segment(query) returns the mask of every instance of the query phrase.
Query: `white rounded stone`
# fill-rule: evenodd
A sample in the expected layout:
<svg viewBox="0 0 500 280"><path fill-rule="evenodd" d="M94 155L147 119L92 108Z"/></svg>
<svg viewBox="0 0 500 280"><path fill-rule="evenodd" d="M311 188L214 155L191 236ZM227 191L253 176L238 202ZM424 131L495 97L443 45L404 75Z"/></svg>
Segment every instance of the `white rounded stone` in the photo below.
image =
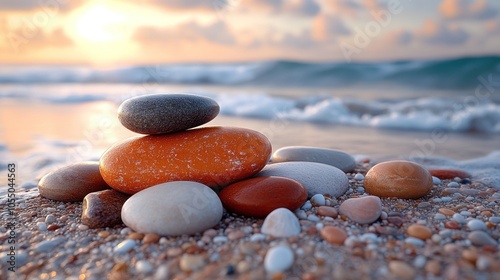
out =
<svg viewBox="0 0 500 280"><path fill-rule="evenodd" d="M121 216L124 224L136 231L142 233L155 233L162 236L176 236L186 234L193 234L204 231L216 225L222 217L223 211L222 204L216 193L210 188L200 183L187 181L177 181L160 184L143 190L135 194L128 199L122 207Z"/></svg>
<svg viewBox="0 0 500 280"><path fill-rule="evenodd" d="M311 202L314 204L316 204L320 206L324 206L326 204L325 197L321 194L316 194L311 198Z"/></svg>
<svg viewBox="0 0 500 280"><path fill-rule="evenodd" d="M278 208L270 213L265 219L261 229L262 233L276 237L286 237L295 236L300 234L301 229L299 221L297 217L289 210L285 208Z"/></svg>
<svg viewBox="0 0 500 280"><path fill-rule="evenodd" d="M278 245L278 246L270 248L266 254L264 261L265 270L269 273L274 273L286 271L288 269L293 265L294 259L294 255L292 250L288 246L284 245Z"/></svg>
<svg viewBox="0 0 500 280"><path fill-rule="evenodd" d="M487 228L486 224L482 221L477 219L471 219L467 224L468 228L472 231L481 230L486 230Z"/></svg>
<svg viewBox="0 0 500 280"><path fill-rule="evenodd" d="M312 197L316 194L328 194L335 198L344 194L349 187L348 177L343 171L330 165L313 162L281 162L267 165L257 176L279 176L293 179L301 183L306 189L308 193L308 197Z"/></svg>

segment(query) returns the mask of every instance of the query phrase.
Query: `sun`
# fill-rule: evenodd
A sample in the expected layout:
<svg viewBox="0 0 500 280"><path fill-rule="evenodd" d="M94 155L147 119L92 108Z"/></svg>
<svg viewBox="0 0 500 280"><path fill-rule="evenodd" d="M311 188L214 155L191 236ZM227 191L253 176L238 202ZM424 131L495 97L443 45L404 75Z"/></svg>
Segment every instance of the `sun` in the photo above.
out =
<svg viewBox="0 0 500 280"><path fill-rule="evenodd" d="M76 17L74 27L74 31L77 38L88 43L106 43L126 40L128 36L127 32L123 25L126 24L127 18L125 14L115 7L111 6L105 2L101 3L95 2L88 6L84 7Z"/></svg>

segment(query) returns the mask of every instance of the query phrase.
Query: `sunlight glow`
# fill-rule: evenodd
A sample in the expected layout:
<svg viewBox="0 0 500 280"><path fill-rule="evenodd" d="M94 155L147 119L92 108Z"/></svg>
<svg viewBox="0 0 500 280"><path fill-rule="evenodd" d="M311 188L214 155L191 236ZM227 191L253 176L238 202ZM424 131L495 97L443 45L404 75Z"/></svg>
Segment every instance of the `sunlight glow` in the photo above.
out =
<svg viewBox="0 0 500 280"><path fill-rule="evenodd" d="M123 25L126 23L126 15L122 12L104 3L96 3L90 5L83 9L76 19L75 28L76 35L78 39L93 43L101 43L121 41L126 40L128 36L127 32Z"/></svg>

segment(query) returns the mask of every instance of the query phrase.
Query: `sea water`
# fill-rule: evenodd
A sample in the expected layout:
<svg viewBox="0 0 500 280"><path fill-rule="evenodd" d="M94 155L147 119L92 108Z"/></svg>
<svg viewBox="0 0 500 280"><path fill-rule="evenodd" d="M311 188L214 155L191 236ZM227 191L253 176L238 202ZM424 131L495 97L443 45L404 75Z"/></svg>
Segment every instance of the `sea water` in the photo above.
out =
<svg viewBox="0 0 500 280"><path fill-rule="evenodd" d="M500 187L497 179L500 144L500 57L480 57L433 61L406 61L375 63L330 63L316 64L288 61L212 64L186 64L120 67L103 69L79 66L0 66L0 163L3 171L8 163L15 162L18 167L19 187L24 190L35 189L37 180L47 172L65 164L85 160L98 160L103 151L117 141L134 135L120 125L116 117L116 110L120 103L130 97L154 93L191 93L214 98L221 106L221 115L207 125L242 126L262 132L271 140L274 150L288 145L304 145L340 149L352 154L359 159L366 158L381 160L392 158L405 158L425 163L466 169ZM5 195L7 181L0 183L0 195Z"/></svg>

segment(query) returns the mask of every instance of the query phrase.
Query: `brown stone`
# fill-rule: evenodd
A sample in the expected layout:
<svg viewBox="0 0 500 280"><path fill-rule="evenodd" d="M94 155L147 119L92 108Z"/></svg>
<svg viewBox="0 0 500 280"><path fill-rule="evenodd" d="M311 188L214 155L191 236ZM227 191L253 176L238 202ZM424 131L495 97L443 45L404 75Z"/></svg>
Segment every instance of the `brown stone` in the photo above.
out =
<svg viewBox="0 0 500 280"><path fill-rule="evenodd" d="M142 238L142 242L147 244L152 243L157 243L160 239L161 238L158 234L154 233L147 233L146 235L145 233L143 240Z"/></svg>
<svg viewBox="0 0 500 280"><path fill-rule="evenodd" d="M343 245L345 240L347 239L347 233L343 229L333 226L325 226L321 231L321 237L330 243L339 245Z"/></svg>
<svg viewBox="0 0 500 280"><path fill-rule="evenodd" d="M318 209L317 214L323 216L331 217L333 218L337 218L338 214L338 212L334 207L326 206L320 206Z"/></svg>
<svg viewBox="0 0 500 280"><path fill-rule="evenodd" d="M117 225L122 224L121 215L121 208L129 196L114 190L106 190L104 191L91 193L85 196L82 207L82 224L86 225L90 228L96 228L111 227Z"/></svg>
<svg viewBox="0 0 500 280"><path fill-rule="evenodd" d="M462 170L450 169L429 169L429 171L431 175L441 179L453 179L457 177L462 178L470 178L470 175L466 172Z"/></svg>
<svg viewBox="0 0 500 280"><path fill-rule="evenodd" d="M452 210L447 208L441 208L437 211L440 213L446 216L452 216L456 213Z"/></svg>
<svg viewBox="0 0 500 280"><path fill-rule="evenodd" d="M432 235L432 231L427 227L423 225L415 224L408 226L407 232L410 236L424 240L425 240L431 237Z"/></svg>
<svg viewBox="0 0 500 280"><path fill-rule="evenodd" d="M407 161L398 160L396 161L389 161L380 163L372 167L365 176L364 185L366 192L381 197L393 197L411 199L419 198L428 194L433 186L432 176L425 168L418 164Z"/></svg>

